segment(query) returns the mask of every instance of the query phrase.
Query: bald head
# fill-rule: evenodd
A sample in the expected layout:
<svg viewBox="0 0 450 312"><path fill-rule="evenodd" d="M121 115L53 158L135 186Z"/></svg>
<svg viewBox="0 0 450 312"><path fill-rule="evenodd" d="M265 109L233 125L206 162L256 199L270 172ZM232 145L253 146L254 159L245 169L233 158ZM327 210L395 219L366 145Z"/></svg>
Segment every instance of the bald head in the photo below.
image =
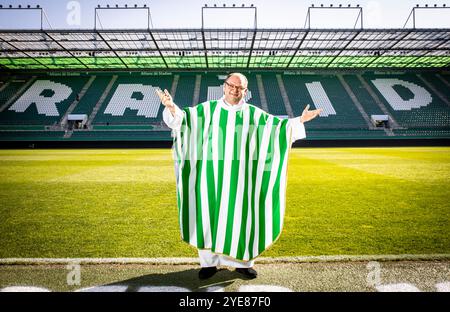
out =
<svg viewBox="0 0 450 312"><path fill-rule="evenodd" d="M240 73L230 73L225 80L226 83L230 78L234 77L238 78L241 82L242 86L244 86L246 89L248 86L248 81L245 75L244 75Z"/></svg>
<svg viewBox="0 0 450 312"><path fill-rule="evenodd" d="M240 103L247 93L248 80L243 74L239 73L232 73L227 76L225 81L224 88L224 97L226 102L232 105L235 105Z"/></svg>

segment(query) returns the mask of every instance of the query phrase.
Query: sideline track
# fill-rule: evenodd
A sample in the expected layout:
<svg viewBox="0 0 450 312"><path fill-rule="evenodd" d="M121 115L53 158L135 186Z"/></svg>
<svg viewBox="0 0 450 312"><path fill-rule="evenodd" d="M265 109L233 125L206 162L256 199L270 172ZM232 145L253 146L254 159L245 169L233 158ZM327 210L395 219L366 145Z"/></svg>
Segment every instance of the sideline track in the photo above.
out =
<svg viewBox="0 0 450 312"><path fill-rule="evenodd" d="M90 264L131 264L182 265L199 264L198 258L188 258L184 257L176 258L170 258L0 258L0 265L31 265L54 264L65 264L69 263ZM328 255L316 256L278 257L271 258L269 257L263 257L255 259L255 264L297 263L324 262L341 262L364 261L417 261L450 260L450 254L402 254L398 255L342 255L332 256Z"/></svg>

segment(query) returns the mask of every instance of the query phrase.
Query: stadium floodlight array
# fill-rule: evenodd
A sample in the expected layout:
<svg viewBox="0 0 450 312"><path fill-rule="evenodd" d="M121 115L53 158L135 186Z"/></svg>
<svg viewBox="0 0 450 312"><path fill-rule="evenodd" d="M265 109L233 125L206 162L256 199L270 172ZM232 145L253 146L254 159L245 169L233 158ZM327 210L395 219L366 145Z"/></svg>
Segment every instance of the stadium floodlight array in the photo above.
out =
<svg viewBox="0 0 450 312"><path fill-rule="evenodd" d="M206 3L205 6L201 8L202 28L202 29L206 28L204 26L204 15L206 10L211 9L241 9L239 10L245 9L249 9L254 11L254 29L257 29L257 9L252 3L250 6L246 6L243 4L242 3L241 7L237 7L234 3L232 6L228 6L225 4L223 4L223 7L218 7L215 3L213 7L208 7L208 5Z"/></svg>
<svg viewBox="0 0 450 312"><path fill-rule="evenodd" d="M404 29L410 19L412 16L413 27L411 28L415 29L416 27L416 10L429 9L446 9L450 8L450 7L447 7L446 4L441 5L443 6L439 6L436 4L435 3L432 7L427 4L423 5L425 6L421 6L418 4L416 4L416 6L412 8L410 13L403 27Z"/></svg>
<svg viewBox="0 0 450 312"><path fill-rule="evenodd" d="M307 24L309 30L311 27L311 11L317 9L330 9L357 10L358 14L356 18L355 23L353 28L355 28L358 21L359 19L360 21L360 29L363 29L363 10L358 3L354 7L350 4L346 7L341 4L337 6L333 6L333 4L328 5L330 6L324 6L322 3L319 8L314 6L316 5L312 4L311 5L308 9L305 21L304 27L305 29Z"/></svg>
<svg viewBox="0 0 450 312"><path fill-rule="evenodd" d="M99 4L94 9L94 30L98 29L97 28L97 20L99 20L99 16L97 11L106 10L145 10L147 14L147 29L150 29L150 25L153 29L153 26L151 16L150 8L145 4L143 6L139 6L135 3L133 7L129 7L126 3L123 7L117 4L113 7L109 5L103 6ZM101 26L101 21L100 24Z"/></svg>
<svg viewBox="0 0 450 312"><path fill-rule="evenodd" d="M46 14L44 9L39 6L41 5L36 5L36 7L32 7L31 5L27 5L26 7L21 5L17 5L17 7L11 6L13 5L8 5L8 7L3 7L3 5L0 5L0 10L35 10L39 11L40 17L40 29L43 30L43 27L44 17L45 19L50 27L51 27L51 25L49 20Z"/></svg>

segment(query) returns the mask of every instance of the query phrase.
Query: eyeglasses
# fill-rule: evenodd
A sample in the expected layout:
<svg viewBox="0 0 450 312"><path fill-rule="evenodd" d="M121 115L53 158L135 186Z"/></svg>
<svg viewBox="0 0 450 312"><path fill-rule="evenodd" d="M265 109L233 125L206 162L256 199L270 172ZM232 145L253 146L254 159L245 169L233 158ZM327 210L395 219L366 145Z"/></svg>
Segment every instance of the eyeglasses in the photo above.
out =
<svg viewBox="0 0 450 312"><path fill-rule="evenodd" d="M237 90L242 92L243 91L247 89L247 88L240 86L236 86L225 81L225 84L229 86L229 87L233 89L237 89Z"/></svg>

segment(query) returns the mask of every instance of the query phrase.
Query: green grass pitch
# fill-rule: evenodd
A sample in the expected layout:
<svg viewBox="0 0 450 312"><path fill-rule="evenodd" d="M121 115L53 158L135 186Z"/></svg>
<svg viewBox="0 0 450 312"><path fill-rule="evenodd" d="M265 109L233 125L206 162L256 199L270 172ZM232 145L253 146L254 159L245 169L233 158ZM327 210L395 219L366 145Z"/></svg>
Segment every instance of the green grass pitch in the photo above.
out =
<svg viewBox="0 0 450 312"><path fill-rule="evenodd" d="M196 250L180 240L177 215L174 170L171 149L121 149L81 150L0 150L0 258L25 257L196 257ZM406 148L333 148L295 149L291 151L288 168L287 204L284 227L280 239L262 256L273 257L284 256L374 254L415 254L450 253L450 147L410 147Z"/></svg>

